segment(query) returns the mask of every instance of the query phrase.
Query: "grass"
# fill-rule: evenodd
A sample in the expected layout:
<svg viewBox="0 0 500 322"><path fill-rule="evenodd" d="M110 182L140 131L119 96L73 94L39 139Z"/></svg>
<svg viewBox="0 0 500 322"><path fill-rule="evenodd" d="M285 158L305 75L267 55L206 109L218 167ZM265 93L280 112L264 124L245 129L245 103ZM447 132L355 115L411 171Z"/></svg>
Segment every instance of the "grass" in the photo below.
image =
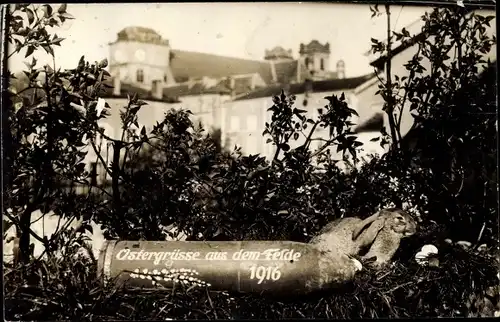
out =
<svg viewBox="0 0 500 322"><path fill-rule="evenodd" d="M367 267L350 283L337 290L300 297L279 298L256 294L232 294L224 292L210 292L206 289L187 290L180 287L175 290L139 292L114 287L112 283L104 287L97 278L95 264L86 259L57 259L40 261L27 268L6 266L4 270L6 319L11 320L154 320L177 319L245 319L312 318L349 319L353 318L456 317L492 316L494 312L487 312L470 303L470 298L482 300L488 289L498 285L498 265L493 257L485 253L474 253L455 246L443 246L440 250L439 267L423 267L411 260L403 262L396 260L391 265L380 271L373 271ZM492 300L498 304L498 291Z"/></svg>

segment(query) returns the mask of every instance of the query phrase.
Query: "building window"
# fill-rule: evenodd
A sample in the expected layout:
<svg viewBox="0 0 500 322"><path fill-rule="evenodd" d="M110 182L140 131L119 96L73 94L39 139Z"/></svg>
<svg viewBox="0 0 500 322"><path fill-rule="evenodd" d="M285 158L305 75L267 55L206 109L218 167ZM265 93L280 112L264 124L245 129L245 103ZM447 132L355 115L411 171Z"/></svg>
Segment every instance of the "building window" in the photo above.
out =
<svg viewBox="0 0 500 322"><path fill-rule="evenodd" d="M163 78L163 80L166 84L168 79L168 78L166 74L165 74Z"/></svg>
<svg viewBox="0 0 500 322"><path fill-rule="evenodd" d="M128 69L124 67L123 67L119 69L119 76L121 80L128 80L126 79L130 76L128 76Z"/></svg>
<svg viewBox="0 0 500 322"><path fill-rule="evenodd" d="M143 83L144 81L144 73L142 69L138 69L136 73L137 82L139 83Z"/></svg>
<svg viewBox="0 0 500 322"><path fill-rule="evenodd" d="M323 70L324 70L324 60L322 57L320 60L320 69Z"/></svg>
<svg viewBox="0 0 500 322"><path fill-rule="evenodd" d="M231 131L239 131L240 127L240 121L238 116L234 115L230 117L230 127Z"/></svg>
<svg viewBox="0 0 500 322"><path fill-rule="evenodd" d="M310 62L311 64L309 57L306 57L305 60L305 64L306 68L308 68L309 70L310 66Z"/></svg>
<svg viewBox="0 0 500 322"><path fill-rule="evenodd" d="M257 115L249 115L247 118L247 130L250 132L254 132L258 130L258 119Z"/></svg>

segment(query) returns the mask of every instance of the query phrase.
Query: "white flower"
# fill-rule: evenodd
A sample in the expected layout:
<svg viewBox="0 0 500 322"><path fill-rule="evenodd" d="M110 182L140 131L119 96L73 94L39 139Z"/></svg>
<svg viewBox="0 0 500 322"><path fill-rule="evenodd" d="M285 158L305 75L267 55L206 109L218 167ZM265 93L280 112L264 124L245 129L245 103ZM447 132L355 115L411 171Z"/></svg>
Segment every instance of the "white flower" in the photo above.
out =
<svg viewBox="0 0 500 322"><path fill-rule="evenodd" d="M461 246L462 248L467 249L471 247L472 245L473 244L467 241L458 241L456 244Z"/></svg>
<svg viewBox="0 0 500 322"><path fill-rule="evenodd" d="M438 250L434 245L428 244L429 245L424 245L420 251L415 255L415 259L419 265L428 265L429 263L429 256L438 254Z"/></svg>
<svg viewBox="0 0 500 322"><path fill-rule="evenodd" d="M429 245L424 245L421 250L421 251L429 254L432 253L436 254L438 253L438 249L434 245L428 244Z"/></svg>
<svg viewBox="0 0 500 322"><path fill-rule="evenodd" d="M297 193L301 194L305 192L305 189L303 187L299 187L296 191Z"/></svg>
<svg viewBox="0 0 500 322"><path fill-rule="evenodd" d="M396 207L395 206L394 202L390 201L392 202L386 202L384 206L383 207L380 205L376 208L379 209L392 208Z"/></svg>
<svg viewBox="0 0 500 322"><path fill-rule="evenodd" d="M391 189L396 190L398 190L399 186L399 179L395 177L390 177L389 185Z"/></svg>
<svg viewBox="0 0 500 322"><path fill-rule="evenodd" d="M477 250L481 252L485 252L487 249L487 244L482 244L478 246L477 249Z"/></svg>
<svg viewBox="0 0 500 322"><path fill-rule="evenodd" d="M355 266L357 271L361 271L362 269L363 268L361 263L357 260L353 258L351 260L353 261L354 265Z"/></svg>

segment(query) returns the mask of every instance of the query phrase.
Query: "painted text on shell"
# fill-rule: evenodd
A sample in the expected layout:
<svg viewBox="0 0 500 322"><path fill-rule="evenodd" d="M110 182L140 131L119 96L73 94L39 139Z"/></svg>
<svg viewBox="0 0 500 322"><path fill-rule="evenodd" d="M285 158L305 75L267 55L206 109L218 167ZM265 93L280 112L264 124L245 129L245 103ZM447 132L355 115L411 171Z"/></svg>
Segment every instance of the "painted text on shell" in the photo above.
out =
<svg viewBox="0 0 500 322"><path fill-rule="evenodd" d="M128 249L123 249L117 252L115 259L122 261L130 260L133 261L149 261L153 260L155 265L157 265L164 261L192 261L199 260L222 261L228 260L241 261L267 260L268 261L298 261L302 254L292 249L273 248L262 251L248 250L242 249L234 252L220 251L201 252L197 251L180 251L178 248L171 251L149 251L142 249L137 251Z"/></svg>

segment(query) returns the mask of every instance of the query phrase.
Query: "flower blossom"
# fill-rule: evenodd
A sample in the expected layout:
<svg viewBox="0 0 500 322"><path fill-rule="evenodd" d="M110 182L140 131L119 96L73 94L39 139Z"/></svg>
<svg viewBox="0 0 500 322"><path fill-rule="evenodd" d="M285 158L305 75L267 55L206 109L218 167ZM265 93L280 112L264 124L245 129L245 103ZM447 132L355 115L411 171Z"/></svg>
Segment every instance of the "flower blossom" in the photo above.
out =
<svg viewBox="0 0 500 322"><path fill-rule="evenodd" d="M436 256L438 254L438 250L434 245L428 244L429 245L424 245L419 252L415 255L415 259L419 265L438 266L439 262Z"/></svg>

